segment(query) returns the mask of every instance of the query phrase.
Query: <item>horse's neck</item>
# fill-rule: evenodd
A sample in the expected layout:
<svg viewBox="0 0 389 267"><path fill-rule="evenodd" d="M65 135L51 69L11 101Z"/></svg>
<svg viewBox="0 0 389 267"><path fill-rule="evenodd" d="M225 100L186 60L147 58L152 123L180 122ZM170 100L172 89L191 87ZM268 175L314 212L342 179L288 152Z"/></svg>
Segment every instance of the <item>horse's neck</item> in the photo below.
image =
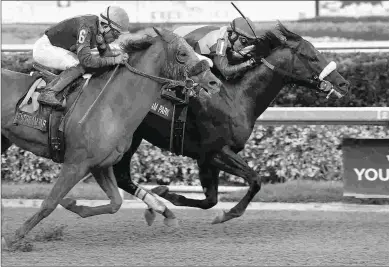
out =
<svg viewBox="0 0 389 267"><path fill-rule="evenodd" d="M258 118L266 109L275 98L285 84L284 79L279 75L262 63L256 68L245 75L242 80L242 96L245 100L246 113L253 125ZM289 70L290 58L281 51L276 51L265 59L273 65L283 70ZM237 100L241 102L243 100Z"/></svg>
<svg viewBox="0 0 389 267"><path fill-rule="evenodd" d="M146 50L137 52L130 56L130 65L140 71L153 75L159 75L158 71L161 69L159 65L162 63L158 60L159 58L156 49L152 46Z"/></svg>

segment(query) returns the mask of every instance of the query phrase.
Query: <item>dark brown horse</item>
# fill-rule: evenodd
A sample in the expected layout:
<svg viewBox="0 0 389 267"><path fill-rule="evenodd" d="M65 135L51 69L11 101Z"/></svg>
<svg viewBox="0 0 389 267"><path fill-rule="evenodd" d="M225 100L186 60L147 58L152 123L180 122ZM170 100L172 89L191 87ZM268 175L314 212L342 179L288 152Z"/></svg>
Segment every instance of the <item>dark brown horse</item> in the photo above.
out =
<svg viewBox="0 0 389 267"><path fill-rule="evenodd" d="M118 190L116 180L111 166L118 162L126 151L130 148L133 134L144 118L160 92L162 85L154 80L129 71L130 66L120 66L98 102L98 106L91 110L86 120L82 124L80 121L104 86L113 71L112 69L90 80L89 84L85 87L77 101L75 91L69 98L64 130L66 151L60 175L49 194L42 204L39 210L22 225L16 232L14 237L5 240L9 246L22 238L42 220L50 214L60 204L69 210L85 217L103 214L114 213L121 207L122 199ZM194 51L183 38L169 31L154 29L159 36L135 41L130 40L123 44L123 50L131 54L128 63L138 70L151 75L160 76L182 82L189 77L205 89L217 93L220 89L221 83L211 72L208 65L201 64ZM14 144L39 156L49 157L47 141L47 133L22 125L13 124L16 104L31 82L31 77L24 74L2 69L2 153L13 143ZM110 204L95 207L77 206L75 200L63 198L88 172L92 172L98 183L110 200ZM69 112L69 108L76 99L76 104Z"/></svg>
<svg viewBox="0 0 389 267"><path fill-rule="evenodd" d="M231 81L224 80L221 92L210 99L194 99L190 101L184 144L184 155L197 160L199 168L199 176L206 198L202 200L187 198L178 194L169 192L168 186L160 186L151 190L175 205L195 207L203 209L208 209L216 205L218 201L218 178L220 170L243 178L249 185L249 190L240 202L228 212L216 217L213 223L221 223L242 215L250 202L260 189L261 185L261 178L237 153L243 149L253 130L254 125L259 117L266 109L284 86L288 84L297 84L334 94L338 97L346 95L350 84L334 69L335 63L328 63L321 53L309 42L298 35L288 30L279 22L273 29L260 33L260 40L256 45L256 50L252 54L258 62L262 60L262 64L244 74L244 76ZM143 139L163 149L169 149L169 123L159 116L149 113L133 136L133 142L129 151L125 153L121 161L114 165L114 172L118 180L118 186L128 192L133 194L139 186L131 181L129 166L132 157Z"/></svg>

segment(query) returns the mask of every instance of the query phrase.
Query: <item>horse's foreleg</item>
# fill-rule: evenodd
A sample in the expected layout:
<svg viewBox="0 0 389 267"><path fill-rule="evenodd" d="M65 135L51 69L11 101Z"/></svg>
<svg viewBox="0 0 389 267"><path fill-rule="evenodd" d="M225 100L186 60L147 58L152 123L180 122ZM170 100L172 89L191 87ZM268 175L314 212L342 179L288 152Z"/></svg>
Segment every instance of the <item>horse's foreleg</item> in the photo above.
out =
<svg viewBox="0 0 389 267"><path fill-rule="evenodd" d="M124 154L122 158L118 163L113 166L113 168L117 181L119 187L132 195L137 197L147 204L149 208L145 212L145 217L146 221L150 226L154 222L155 216L155 211L161 214L165 217L164 221L166 225L176 225L176 217L172 211L166 207L164 203L158 200L155 196L132 181L130 171L130 167L131 159L133 155L136 151L140 144L142 139L134 135L133 141L130 149Z"/></svg>
<svg viewBox="0 0 389 267"><path fill-rule="evenodd" d="M106 194L110 200L110 204L93 207L85 206L81 205L77 205L75 200L69 198L63 199L60 203L63 207L79 215L83 218L103 214L112 214L118 211L122 204L122 199L117 186L116 179L113 172L112 167L106 168L98 168L92 169L91 173L94 175L95 179L99 185Z"/></svg>
<svg viewBox="0 0 389 267"><path fill-rule="evenodd" d="M249 187L248 191L244 197L239 201L239 203L227 212L223 212L221 215L216 217L213 223L221 223L237 217L240 217L245 211L250 202L259 191L261 187L261 179L259 175L251 168L247 164L240 156L235 153L226 145L220 152L216 153L214 157L210 163L222 170L234 175L239 176L243 178L249 183Z"/></svg>
<svg viewBox="0 0 389 267"><path fill-rule="evenodd" d="M169 192L168 186L159 186L152 189L152 193L153 192L164 198L173 204L177 206L186 206L199 208L204 209L209 209L213 207L217 204L218 200L218 184L219 170L215 167L208 164L199 164L199 176L202 187L205 195L205 199L196 199L188 198L179 194Z"/></svg>
<svg viewBox="0 0 389 267"><path fill-rule="evenodd" d="M29 233L40 221L51 214L55 209L61 200L84 176L88 170L87 166L78 164L79 165L69 164L63 164L63 166L59 178L55 183L49 194L46 198L42 203L40 209L31 217L17 230L13 239L6 241L8 246L19 240Z"/></svg>

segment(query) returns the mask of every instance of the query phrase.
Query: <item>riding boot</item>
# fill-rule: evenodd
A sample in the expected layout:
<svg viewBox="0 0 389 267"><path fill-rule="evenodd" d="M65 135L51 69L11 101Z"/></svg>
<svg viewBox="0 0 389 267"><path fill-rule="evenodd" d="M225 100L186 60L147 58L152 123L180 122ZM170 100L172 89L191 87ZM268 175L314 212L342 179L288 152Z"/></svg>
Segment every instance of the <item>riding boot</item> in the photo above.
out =
<svg viewBox="0 0 389 267"><path fill-rule="evenodd" d="M40 94L37 100L38 102L55 107L59 107L63 104L56 99L55 95L60 92L68 85L73 81L85 73L84 68L80 65L76 65L78 66L71 67L65 70L56 78L50 82L47 86Z"/></svg>

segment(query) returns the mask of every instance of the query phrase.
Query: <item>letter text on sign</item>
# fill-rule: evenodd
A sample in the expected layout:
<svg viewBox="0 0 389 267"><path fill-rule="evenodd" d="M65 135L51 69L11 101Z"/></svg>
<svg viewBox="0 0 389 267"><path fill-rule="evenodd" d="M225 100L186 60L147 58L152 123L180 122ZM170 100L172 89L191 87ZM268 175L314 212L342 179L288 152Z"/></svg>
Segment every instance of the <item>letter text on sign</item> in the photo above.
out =
<svg viewBox="0 0 389 267"><path fill-rule="evenodd" d="M343 158L343 170L344 192L345 196L384 198L389 198L389 139L353 139L349 138L343 140L342 144ZM387 114L380 114L385 116Z"/></svg>
<svg viewBox="0 0 389 267"><path fill-rule="evenodd" d="M361 181L362 179L362 174L364 173L365 169L358 170L357 168L354 168L354 170L358 177L358 180Z"/></svg>

